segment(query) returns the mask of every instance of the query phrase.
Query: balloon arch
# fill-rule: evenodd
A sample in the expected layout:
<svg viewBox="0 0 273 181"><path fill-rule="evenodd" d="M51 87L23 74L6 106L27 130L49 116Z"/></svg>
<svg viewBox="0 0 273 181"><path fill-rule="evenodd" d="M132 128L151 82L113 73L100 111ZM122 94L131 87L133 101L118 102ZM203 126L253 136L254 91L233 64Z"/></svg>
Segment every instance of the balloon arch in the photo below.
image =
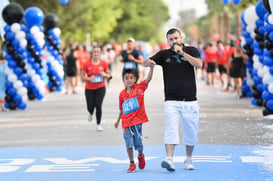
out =
<svg viewBox="0 0 273 181"><path fill-rule="evenodd" d="M29 7L24 11L20 4L14 3L10 3L3 9L2 14L3 19L6 23L4 29L5 33L4 37L5 39L3 48L5 53L4 60L5 58L5 73L7 78L5 85L6 89L5 104L6 109L14 110L19 109L23 110L26 109L28 100L42 100L46 92L47 86L50 91L61 91L63 86L63 77L64 73L63 68L63 61L60 54L59 47L61 43L60 36L61 30L57 27L58 23L58 19L57 16L53 14L49 14L44 17L43 11L36 7ZM60 3L66 3L69 1L60 1Z"/></svg>

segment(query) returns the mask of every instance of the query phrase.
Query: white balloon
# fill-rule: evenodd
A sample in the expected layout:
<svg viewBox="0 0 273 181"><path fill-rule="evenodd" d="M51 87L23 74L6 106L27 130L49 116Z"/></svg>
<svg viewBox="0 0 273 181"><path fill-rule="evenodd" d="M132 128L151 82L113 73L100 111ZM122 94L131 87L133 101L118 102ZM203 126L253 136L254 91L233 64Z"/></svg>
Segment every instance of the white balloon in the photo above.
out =
<svg viewBox="0 0 273 181"><path fill-rule="evenodd" d="M268 91L273 94L273 83L270 83L268 87Z"/></svg>
<svg viewBox="0 0 273 181"><path fill-rule="evenodd" d="M246 30L248 30L246 31L250 33L254 32L255 26L253 25L247 25ZM252 35L252 34L251 33L251 35ZM254 35L254 37L255 37L255 36Z"/></svg>
<svg viewBox="0 0 273 181"><path fill-rule="evenodd" d="M21 29L21 27L19 23L13 23L11 26L11 31L15 33L19 32Z"/></svg>
<svg viewBox="0 0 273 181"><path fill-rule="evenodd" d="M27 102L28 100L28 96L27 95L23 95L22 98L23 102Z"/></svg>
<svg viewBox="0 0 273 181"><path fill-rule="evenodd" d="M61 32L60 28L54 28L54 30L53 30L55 35L60 36Z"/></svg>
<svg viewBox="0 0 273 181"><path fill-rule="evenodd" d="M25 39L21 39L20 42L20 46L24 48L26 48L27 44L27 40Z"/></svg>
<svg viewBox="0 0 273 181"><path fill-rule="evenodd" d="M16 88L18 91L23 85L23 83L21 81L17 80L16 80L13 85L15 89Z"/></svg>
<svg viewBox="0 0 273 181"><path fill-rule="evenodd" d="M21 87L18 91L18 95L19 93L22 97L23 96L27 94L27 89L25 87Z"/></svg>
<svg viewBox="0 0 273 181"><path fill-rule="evenodd" d="M268 21L272 26L273 24L273 15L271 13L268 17Z"/></svg>
<svg viewBox="0 0 273 181"><path fill-rule="evenodd" d="M254 39L255 39L256 33L254 31L251 31L250 35L251 33L251 38ZM244 44L245 44L245 43L244 42Z"/></svg>
<svg viewBox="0 0 273 181"><path fill-rule="evenodd" d="M255 54L254 53L253 60L255 61L259 61L259 56L258 56Z"/></svg>
<svg viewBox="0 0 273 181"><path fill-rule="evenodd" d="M260 78L264 77L265 73L263 68L259 68L261 69L258 69L258 73L259 77L262 77Z"/></svg>
<svg viewBox="0 0 273 181"><path fill-rule="evenodd" d="M249 7L245 10L244 17L245 21L247 24L248 25L255 25L255 23L258 18L257 14L256 13L255 7L254 5Z"/></svg>
<svg viewBox="0 0 273 181"><path fill-rule="evenodd" d="M31 34L34 35L38 34L40 31L39 27L37 26L33 26L30 30Z"/></svg>
<svg viewBox="0 0 273 181"><path fill-rule="evenodd" d="M252 79L248 79L247 81L247 85L250 87L252 87L252 86L254 83Z"/></svg>
<svg viewBox="0 0 273 181"><path fill-rule="evenodd" d="M5 66L5 74L7 75L11 75L9 74L13 73L12 69L11 69L7 66Z"/></svg>
<svg viewBox="0 0 273 181"><path fill-rule="evenodd" d="M25 39L26 35L24 31L21 31L17 32L15 36L17 38L15 39L22 40L20 39Z"/></svg>
<svg viewBox="0 0 273 181"><path fill-rule="evenodd" d="M17 76L13 73L12 73L8 75L8 80L11 82L15 82L17 80Z"/></svg>

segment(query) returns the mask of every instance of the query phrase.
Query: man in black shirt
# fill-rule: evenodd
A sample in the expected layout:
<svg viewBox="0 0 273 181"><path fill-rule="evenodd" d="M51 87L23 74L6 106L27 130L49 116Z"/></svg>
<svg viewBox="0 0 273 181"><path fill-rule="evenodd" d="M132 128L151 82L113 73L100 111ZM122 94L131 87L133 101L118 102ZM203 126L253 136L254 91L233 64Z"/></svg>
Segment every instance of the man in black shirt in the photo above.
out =
<svg viewBox="0 0 273 181"><path fill-rule="evenodd" d="M164 105L165 117L165 128L164 139L167 158L161 162L161 166L169 171L175 171L175 168L173 160L175 145L179 144L179 121L182 121L183 135L183 143L185 144L186 150L185 169L190 170L195 169L192 163L192 155L194 146L197 142L199 115L199 105L197 101L196 93L195 68L202 68L202 61L200 57L198 49L194 47L183 45L183 36L179 29L173 28L168 30L166 36L170 49L161 50L151 57L144 61L143 65L148 66L152 64L157 64L161 66L163 71L165 101Z"/></svg>

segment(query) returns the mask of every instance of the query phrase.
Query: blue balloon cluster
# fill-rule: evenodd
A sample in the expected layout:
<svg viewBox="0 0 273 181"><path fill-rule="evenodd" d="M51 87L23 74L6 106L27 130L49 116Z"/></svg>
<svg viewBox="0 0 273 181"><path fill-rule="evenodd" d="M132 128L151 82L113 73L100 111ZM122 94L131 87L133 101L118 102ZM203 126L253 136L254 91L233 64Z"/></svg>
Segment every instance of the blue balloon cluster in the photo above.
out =
<svg viewBox="0 0 273 181"><path fill-rule="evenodd" d="M42 79L44 70L46 69L43 69L42 61L43 53L43 48L45 41L44 39L43 28L41 25L43 21L44 17L43 13L39 8L35 7L31 7L25 10L24 14L23 19L26 25L26 37L28 42L27 49L27 73L32 81L29 83L28 90L28 96L30 100L32 100L36 98L39 100L43 99L45 91L45 83Z"/></svg>
<svg viewBox="0 0 273 181"><path fill-rule="evenodd" d="M27 71L25 67L26 63L26 59L25 48L27 44L25 37L25 26L21 24L17 23L13 23L12 25L8 24L4 27L6 43L4 50L6 55L4 57L7 62L7 66L5 72L7 76L6 87L5 108L12 110L15 110L16 108L24 110L26 107L26 102L28 98L27 95L27 91L26 87L28 86L29 81L28 77L26 73Z"/></svg>
<svg viewBox="0 0 273 181"><path fill-rule="evenodd" d="M64 72L63 65L64 63L60 52L59 47L61 44L60 35L61 31L57 26L56 28L57 23L54 21L58 19L52 14L50 14L45 17L45 47L47 62L48 72L47 74L49 78L49 81L48 86L50 91L61 91L63 87L64 81L63 82Z"/></svg>

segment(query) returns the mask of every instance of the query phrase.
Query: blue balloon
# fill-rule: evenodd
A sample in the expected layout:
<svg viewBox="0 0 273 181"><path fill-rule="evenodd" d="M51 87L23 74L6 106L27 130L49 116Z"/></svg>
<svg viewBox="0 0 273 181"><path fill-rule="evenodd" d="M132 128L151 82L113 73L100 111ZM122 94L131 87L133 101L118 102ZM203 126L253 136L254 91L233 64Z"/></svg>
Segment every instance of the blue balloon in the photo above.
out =
<svg viewBox="0 0 273 181"><path fill-rule="evenodd" d="M273 30L273 25L269 24L268 24L264 27L266 32L272 32Z"/></svg>
<svg viewBox="0 0 273 181"><path fill-rule="evenodd" d="M44 19L44 15L41 9L37 7L30 7L25 10L23 19L27 26L30 28L33 26L37 25L41 25Z"/></svg>
<svg viewBox="0 0 273 181"><path fill-rule="evenodd" d="M63 5L67 5L69 1L67 0L59 0L59 3Z"/></svg>
<svg viewBox="0 0 273 181"><path fill-rule="evenodd" d="M271 67L273 64L273 59L271 57L267 56L265 57L264 58L263 63L269 67Z"/></svg>
<svg viewBox="0 0 273 181"><path fill-rule="evenodd" d="M11 96L15 96L17 93L15 88L12 87L7 90L9 95Z"/></svg>
<svg viewBox="0 0 273 181"><path fill-rule="evenodd" d="M6 89L13 88L13 84L11 82L7 81L6 80L5 85Z"/></svg>
<svg viewBox="0 0 273 181"><path fill-rule="evenodd" d="M240 17L243 24L246 25L247 25L247 24L244 18L245 12L244 10L243 12L242 12Z"/></svg>
<svg viewBox="0 0 273 181"><path fill-rule="evenodd" d="M20 104L22 101L22 97L18 94L16 94L13 98L14 101L18 104Z"/></svg>
<svg viewBox="0 0 273 181"><path fill-rule="evenodd" d="M22 73L22 69L20 67L16 67L14 70L15 74L19 77Z"/></svg>
<svg viewBox="0 0 273 181"><path fill-rule="evenodd" d="M4 107L7 109L9 109L9 103L7 102L5 102Z"/></svg>
<svg viewBox="0 0 273 181"><path fill-rule="evenodd" d="M233 3L236 5L240 4L242 0L233 0Z"/></svg>
<svg viewBox="0 0 273 181"><path fill-rule="evenodd" d="M273 75L273 67L272 65L269 69L270 74Z"/></svg>
<svg viewBox="0 0 273 181"><path fill-rule="evenodd" d="M18 105L18 109L24 110L25 108L26 110L26 103L22 102L19 104Z"/></svg>
<svg viewBox="0 0 273 181"><path fill-rule="evenodd" d="M261 19L258 19L258 21L257 19L255 23L257 27L264 26L264 21Z"/></svg>
<svg viewBox="0 0 273 181"><path fill-rule="evenodd" d="M267 101L266 105L269 110L273 110L273 99L271 99Z"/></svg>
<svg viewBox="0 0 273 181"><path fill-rule="evenodd" d="M255 9L256 13L260 19L263 19L264 18L264 14L268 13L267 12L265 8L264 7L263 2L264 1L260 0L256 3L256 5Z"/></svg>
<svg viewBox="0 0 273 181"><path fill-rule="evenodd" d="M229 0L222 0L223 4L226 5L231 1Z"/></svg>
<svg viewBox="0 0 273 181"><path fill-rule="evenodd" d="M254 98L251 99L251 104L255 106L257 106L257 100Z"/></svg>
<svg viewBox="0 0 273 181"><path fill-rule="evenodd" d="M263 85L264 84L260 83L255 86L257 86L257 90L260 92L263 92Z"/></svg>
<svg viewBox="0 0 273 181"><path fill-rule="evenodd" d="M8 67L12 68L12 69L17 66L16 62L14 60L10 60L9 62L8 60Z"/></svg>

